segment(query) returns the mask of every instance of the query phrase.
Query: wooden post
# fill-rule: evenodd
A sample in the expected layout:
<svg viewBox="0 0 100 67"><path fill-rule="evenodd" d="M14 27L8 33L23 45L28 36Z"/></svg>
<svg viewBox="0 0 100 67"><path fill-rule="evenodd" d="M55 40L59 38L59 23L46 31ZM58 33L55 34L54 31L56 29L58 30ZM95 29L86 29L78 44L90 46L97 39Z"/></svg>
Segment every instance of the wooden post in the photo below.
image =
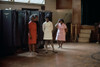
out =
<svg viewBox="0 0 100 67"><path fill-rule="evenodd" d="M75 42L77 39L77 24L75 24Z"/></svg>
<svg viewBox="0 0 100 67"><path fill-rule="evenodd" d="M73 24L71 22L71 41L73 41Z"/></svg>

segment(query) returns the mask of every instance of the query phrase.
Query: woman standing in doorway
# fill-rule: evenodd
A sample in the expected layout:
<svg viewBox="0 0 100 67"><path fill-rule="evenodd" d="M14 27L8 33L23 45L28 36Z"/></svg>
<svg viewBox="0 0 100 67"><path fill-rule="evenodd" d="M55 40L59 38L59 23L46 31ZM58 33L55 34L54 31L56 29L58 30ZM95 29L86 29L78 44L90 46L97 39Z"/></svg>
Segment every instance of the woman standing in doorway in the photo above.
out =
<svg viewBox="0 0 100 67"><path fill-rule="evenodd" d="M67 27L64 23L64 20L63 19L59 19L56 25L55 26L58 30L57 29L56 39L58 42L59 48L62 48L63 43L65 40L66 33L67 31Z"/></svg>

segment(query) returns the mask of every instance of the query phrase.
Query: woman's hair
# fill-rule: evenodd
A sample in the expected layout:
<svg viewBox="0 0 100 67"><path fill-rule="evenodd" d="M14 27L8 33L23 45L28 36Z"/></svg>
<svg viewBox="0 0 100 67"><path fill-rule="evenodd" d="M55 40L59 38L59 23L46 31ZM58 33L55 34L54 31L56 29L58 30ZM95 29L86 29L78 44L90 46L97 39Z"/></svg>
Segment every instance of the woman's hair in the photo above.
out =
<svg viewBox="0 0 100 67"><path fill-rule="evenodd" d="M58 22L62 21L64 24L64 20L63 19L59 19Z"/></svg>
<svg viewBox="0 0 100 67"><path fill-rule="evenodd" d="M34 19L39 16L36 14L32 14L29 18L31 21L33 17Z"/></svg>
<svg viewBox="0 0 100 67"><path fill-rule="evenodd" d="M46 17L49 21L50 19L50 17L49 16L45 16L45 19Z"/></svg>

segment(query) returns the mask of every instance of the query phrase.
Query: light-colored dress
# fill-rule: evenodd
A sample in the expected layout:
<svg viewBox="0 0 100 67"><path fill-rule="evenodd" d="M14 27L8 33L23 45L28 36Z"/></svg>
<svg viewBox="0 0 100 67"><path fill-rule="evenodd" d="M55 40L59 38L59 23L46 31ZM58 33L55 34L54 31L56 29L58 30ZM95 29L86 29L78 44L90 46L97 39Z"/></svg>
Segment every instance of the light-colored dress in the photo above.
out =
<svg viewBox="0 0 100 67"><path fill-rule="evenodd" d="M37 38L37 26L35 22L29 22L28 27L29 25L29 29L30 34L29 33L28 36L28 43L29 45L34 44L36 44L37 40L36 42ZM32 39L30 39L30 35L31 33Z"/></svg>
<svg viewBox="0 0 100 67"><path fill-rule="evenodd" d="M52 40L53 39L52 34L53 29L53 25L51 21L45 22L47 21L44 22L42 27L43 27L44 36L43 39L46 40Z"/></svg>
<svg viewBox="0 0 100 67"><path fill-rule="evenodd" d="M67 26L63 23L64 24L58 23L57 25L58 31L57 29L56 40L63 41L67 40L65 38L66 33L65 30L66 28L67 30Z"/></svg>

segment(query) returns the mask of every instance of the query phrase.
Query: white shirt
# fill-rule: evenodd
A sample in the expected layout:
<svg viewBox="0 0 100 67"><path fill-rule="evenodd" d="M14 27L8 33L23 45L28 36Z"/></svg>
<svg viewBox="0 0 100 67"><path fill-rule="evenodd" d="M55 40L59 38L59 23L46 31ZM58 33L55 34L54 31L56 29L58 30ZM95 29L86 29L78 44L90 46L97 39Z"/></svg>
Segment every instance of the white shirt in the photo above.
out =
<svg viewBox="0 0 100 67"><path fill-rule="evenodd" d="M53 29L53 25L51 21L45 22L47 21L44 22L42 27L43 27L44 36L43 39L46 40L52 40L53 39L52 34Z"/></svg>

